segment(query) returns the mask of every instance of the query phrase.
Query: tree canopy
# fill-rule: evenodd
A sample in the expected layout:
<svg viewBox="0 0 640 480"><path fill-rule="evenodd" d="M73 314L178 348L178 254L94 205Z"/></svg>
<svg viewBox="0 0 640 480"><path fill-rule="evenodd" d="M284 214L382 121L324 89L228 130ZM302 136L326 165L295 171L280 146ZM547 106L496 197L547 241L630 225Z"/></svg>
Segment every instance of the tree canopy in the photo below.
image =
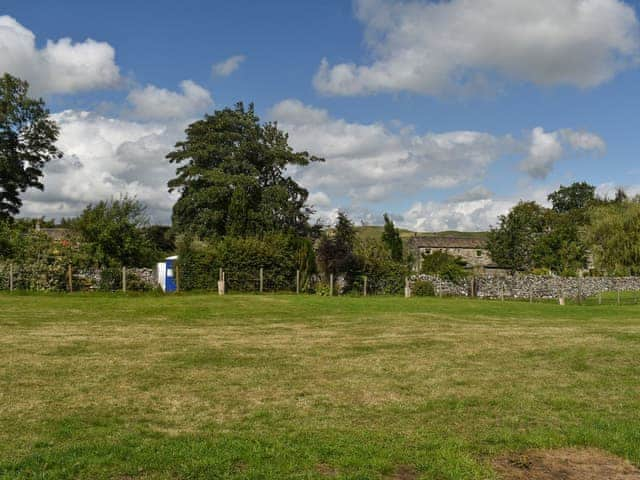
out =
<svg viewBox="0 0 640 480"><path fill-rule="evenodd" d="M569 186L560 186L558 190L548 195L548 199L552 204L553 210L559 213L565 213L573 210L584 209L594 202L596 198L595 193L595 187L585 182L575 182Z"/></svg>
<svg viewBox="0 0 640 480"><path fill-rule="evenodd" d="M50 117L43 100L28 97L28 83L5 73L0 79L0 218L9 218L18 213L22 205L21 194L31 187L44 190L41 180L43 166L52 159L63 156L55 145L59 132L57 125Z"/></svg>
<svg viewBox="0 0 640 480"><path fill-rule="evenodd" d="M153 262L156 253L153 248L151 243L143 230L148 224L145 206L136 199L124 196L119 199L107 201L101 201L94 205L88 205L80 216L73 224L75 230L79 231L91 257L98 266L146 266Z"/></svg>
<svg viewBox="0 0 640 480"><path fill-rule="evenodd" d="M616 275L640 275L640 203L636 200L620 200L613 203L597 206L590 211L590 221L585 230L586 240L591 247L596 267L601 273Z"/></svg>
<svg viewBox="0 0 640 480"><path fill-rule="evenodd" d="M421 264L421 273L439 276L454 283L458 283L469 275L465 268L467 264L462 258L454 256L446 252L440 251L436 251L429 254L423 254Z"/></svg>
<svg viewBox="0 0 640 480"><path fill-rule="evenodd" d="M333 235L325 234L319 241L317 255L317 259L322 272L327 276L330 274L345 274L348 276L354 274L358 269L358 261L354 251L356 244L357 236L353 223L344 212L339 211Z"/></svg>
<svg viewBox="0 0 640 480"><path fill-rule="evenodd" d="M491 229L488 236L487 245L489 251L494 262L512 271L523 270L530 270L534 265L534 254L536 243L543 233L545 224L544 209L535 202L519 202L508 214L499 216L499 227Z"/></svg>
<svg viewBox="0 0 640 480"><path fill-rule="evenodd" d="M186 129L186 139L177 143L174 150L166 156L170 162L177 165L176 177L169 182L170 191L176 190L181 194L173 209L173 225L179 231L205 237L260 235L275 231L302 234L308 233L310 208L306 206L308 192L287 175L286 168L294 166L304 166L321 159L306 152L296 152L288 145L288 135L274 123L261 124L251 104L247 110L241 102L233 108L226 108L193 123Z"/></svg>

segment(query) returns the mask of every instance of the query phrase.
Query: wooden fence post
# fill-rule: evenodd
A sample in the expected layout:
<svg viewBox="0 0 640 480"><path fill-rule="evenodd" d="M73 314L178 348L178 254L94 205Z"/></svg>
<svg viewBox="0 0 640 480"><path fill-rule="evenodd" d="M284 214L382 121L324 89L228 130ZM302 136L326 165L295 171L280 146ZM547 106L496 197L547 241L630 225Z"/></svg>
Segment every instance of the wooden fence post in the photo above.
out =
<svg viewBox="0 0 640 480"><path fill-rule="evenodd" d="M126 266L123 266L122 269L122 290L125 294L127 290L127 273Z"/></svg>
<svg viewBox="0 0 640 480"><path fill-rule="evenodd" d="M9 267L9 288L10 292L12 292L14 288L13 269L13 263L11 263Z"/></svg>
<svg viewBox="0 0 640 480"><path fill-rule="evenodd" d="M333 290L334 276L332 272L330 275L330 296L333 296Z"/></svg>
<svg viewBox="0 0 640 480"><path fill-rule="evenodd" d="M222 296L223 295L225 294L225 274L221 267L219 273L218 290L218 294Z"/></svg>
<svg viewBox="0 0 640 480"><path fill-rule="evenodd" d="M67 276L68 278L68 292L73 292L72 275L72 266L70 263L68 266Z"/></svg>
<svg viewBox="0 0 640 480"><path fill-rule="evenodd" d="M259 293L263 294L263 267L261 267L259 271Z"/></svg>
<svg viewBox="0 0 640 480"><path fill-rule="evenodd" d="M176 263L174 268L175 270L176 288L176 292L179 293L180 291L180 269L178 264Z"/></svg>
<svg viewBox="0 0 640 480"><path fill-rule="evenodd" d="M300 270L297 270L296 273L296 294L299 294L300 292Z"/></svg>
<svg viewBox="0 0 640 480"><path fill-rule="evenodd" d="M368 278L366 274L364 277L363 292L363 296L367 297L367 286Z"/></svg>
<svg viewBox="0 0 640 480"><path fill-rule="evenodd" d="M581 305L582 303L582 277L578 276L578 304Z"/></svg>

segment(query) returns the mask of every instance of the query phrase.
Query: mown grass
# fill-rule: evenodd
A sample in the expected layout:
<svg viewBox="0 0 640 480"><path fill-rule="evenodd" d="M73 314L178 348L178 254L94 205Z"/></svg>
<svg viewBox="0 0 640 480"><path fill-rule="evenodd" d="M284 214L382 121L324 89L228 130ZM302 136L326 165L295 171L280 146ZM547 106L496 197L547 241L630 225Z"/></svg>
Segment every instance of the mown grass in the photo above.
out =
<svg viewBox="0 0 640 480"><path fill-rule="evenodd" d="M594 446L640 463L640 306L583 306L452 299L354 298L213 295L137 296L91 294L53 295L0 295L0 479L234 479L405 478L472 479L494 478L490 459L505 452L561 446Z"/></svg>

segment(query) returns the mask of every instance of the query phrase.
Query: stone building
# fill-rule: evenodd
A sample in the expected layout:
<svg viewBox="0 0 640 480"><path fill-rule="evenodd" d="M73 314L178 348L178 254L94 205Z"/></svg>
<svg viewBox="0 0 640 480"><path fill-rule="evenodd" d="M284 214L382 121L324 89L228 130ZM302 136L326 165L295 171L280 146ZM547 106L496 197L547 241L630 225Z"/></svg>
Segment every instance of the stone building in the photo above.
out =
<svg viewBox="0 0 640 480"><path fill-rule="evenodd" d="M467 264L469 268L481 273L491 273L498 268L493 262L486 247L486 238L482 236L447 236L435 235L421 236L417 235L408 239L408 247L416 259L416 269L420 270L422 258L422 254L430 254L437 251L445 252L453 256L462 258Z"/></svg>

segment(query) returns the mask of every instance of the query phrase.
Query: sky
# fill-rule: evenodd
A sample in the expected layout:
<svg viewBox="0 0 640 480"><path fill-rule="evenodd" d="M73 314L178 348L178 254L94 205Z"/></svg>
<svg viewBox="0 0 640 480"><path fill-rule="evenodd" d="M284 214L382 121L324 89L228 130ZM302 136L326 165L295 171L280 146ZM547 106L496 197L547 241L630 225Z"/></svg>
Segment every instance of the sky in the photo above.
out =
<svg viewBox="0 0 640 480"><path fill-rule="evenodd" d="M21 215L58 218L76 215L89 203L129 194L145 203L154 223L169 224L176 193L169 195L166 184L176 171L165 158L191 121L240 101L253 102L262 121L277 121L294 147L324 158L325 162L289 171L309 192L315 216L329 222L341 208L359 224L381 224L383 212L389 213L399 226L419 231L484 231L521 199L546 203L549 192L575 181L590 181L602 195L609 195L619 186L640 194L640 136L637 131L640 102L640 27L637 0L423 0L236 1L29 1L3 0L0 10L0 73L7 72L29 81L33 95L43 96L61 130L58 144L65 156L46 165L43 192L27 191Z"/></svg>

